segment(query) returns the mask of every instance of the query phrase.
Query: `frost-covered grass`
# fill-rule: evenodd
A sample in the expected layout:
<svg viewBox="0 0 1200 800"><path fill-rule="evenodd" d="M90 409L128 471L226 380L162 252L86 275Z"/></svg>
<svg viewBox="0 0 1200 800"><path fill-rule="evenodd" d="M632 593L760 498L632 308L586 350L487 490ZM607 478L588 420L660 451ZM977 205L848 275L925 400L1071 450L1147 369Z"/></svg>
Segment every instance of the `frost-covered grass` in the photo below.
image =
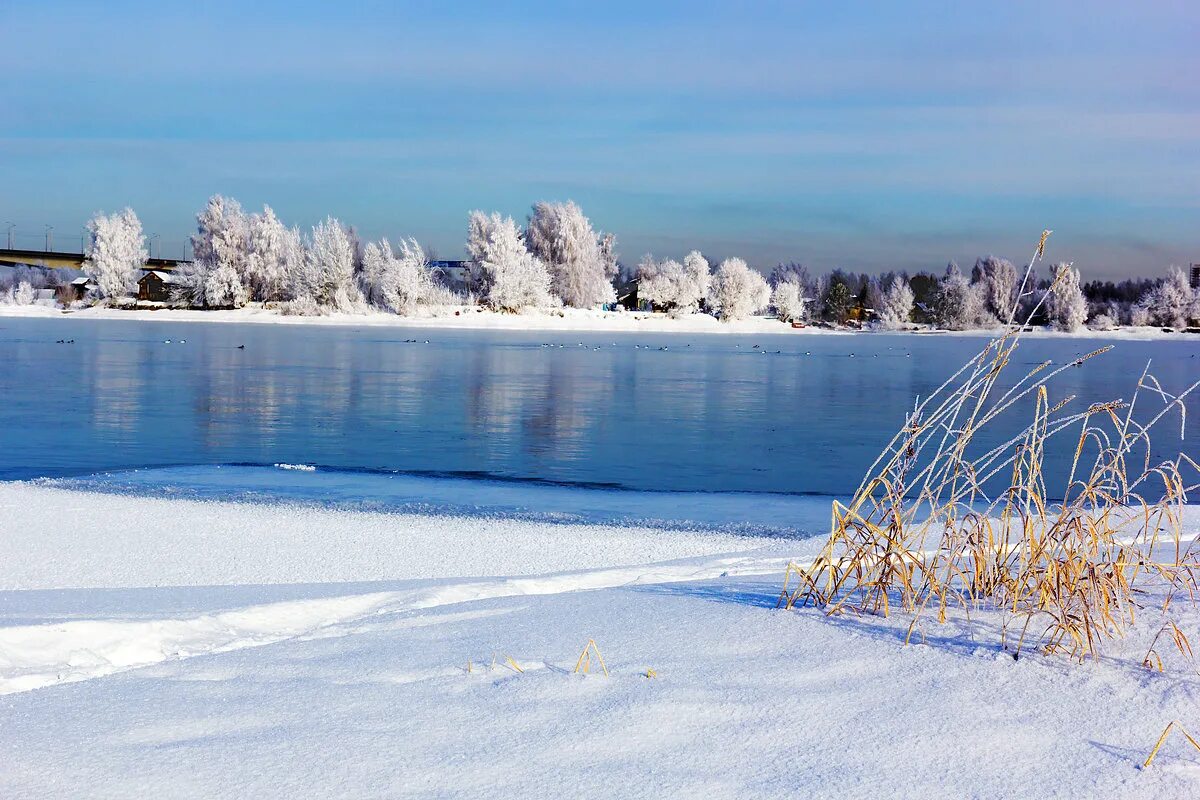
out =
<svg viewBox="0 0 1200 800"><path fill-rule="evenodd" d="M812 558L823 540L767 540L710 533L552 524L509 519L344 512L297 506L145 499L8 483L0 488L0 679L8 681L0 704L0 795L6 798L295 796L946 797L1187 797L1200 781L1200 758L1180 739L1167 742L1150 771L1136 769L1169 719L1196 729L1197 672L1175 652L1161 675L1139 665L1153 631L1137 628L1097 659L1079 666L1035 655L1015 661L978 632L997 622L986 614L931 628L927 644L904 646L905 621L774 610L785 560ZM598 643L612 677L570 673L588 638ZM1185 608L1180 621L1189 631L1200 627L1200 614ZM1185 529L1200 530L1197 507L1187 507Z"/></svg>

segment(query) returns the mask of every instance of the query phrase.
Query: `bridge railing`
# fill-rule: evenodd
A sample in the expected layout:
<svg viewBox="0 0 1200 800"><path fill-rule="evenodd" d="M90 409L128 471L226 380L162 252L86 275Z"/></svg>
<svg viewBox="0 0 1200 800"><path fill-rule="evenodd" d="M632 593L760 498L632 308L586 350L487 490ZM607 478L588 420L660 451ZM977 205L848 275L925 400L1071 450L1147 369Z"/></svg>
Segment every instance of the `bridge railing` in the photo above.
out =
<svg viewBox="0 0 1200 800"><path fill-rule="evenodd" d="M32 232L12 227L6 229L0 227L0 249L83 254L87 245L87 232L70 232L54 230L48 231ZM149 257L182 260L189 260L191 256L190 241L185 239L164 239L154 234L148 234L146 238Z"/></svg>

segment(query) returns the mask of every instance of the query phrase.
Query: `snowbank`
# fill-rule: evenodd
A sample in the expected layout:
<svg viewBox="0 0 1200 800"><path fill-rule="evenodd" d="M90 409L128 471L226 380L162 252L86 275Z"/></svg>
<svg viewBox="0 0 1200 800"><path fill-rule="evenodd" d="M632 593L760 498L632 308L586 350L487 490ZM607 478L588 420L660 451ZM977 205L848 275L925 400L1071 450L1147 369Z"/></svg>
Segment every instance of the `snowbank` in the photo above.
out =
<svg viewBox="0 0 1200 800"><path fill-rule="evenodd" d="M1163 648L1166 674L1139 665L1154 630L1142 629L1081 666L1033 654L1016 661L992 647L988 614L922 626L923 644L904 645L908 620L773 610L785 559L811 557L821 540L759 540L708 533L508 520L342 512L299 507L143 499L9 483L0 488L0 582L5 586L101 587L0 592L0 781L4 798L136 797L576 797L666 798L1191 797L1200 783L1200 759L1179 736L1168 741L1151 770L1137 769L1169 719L1196 730L1197 673L1178 652ZM572 673L587 640L598 643L610 675ZM1178 623L1190 634L1200 626L1195 607L1176 601ZM143 582L158 575L190 586L147 588Z"/></svg>
<svg viewBox="0 0 1200 800"><path fill-rule="evenodd" d="M285 315L257 306L248 306L243 309L210 311L142 308L131 310L94 307L68 312L44 306L0 306L0 316L70 317L80 319L103 319L243 323L372 327L508 330L540 330L619 333L680 333L818 335L854 335L853 330L834 330L812 326L797 330L773 317L759 316L732 322L723 322L703 313L674 318L664 314L637 312L609 312L577 309L521 314L505 314L475 307L444 307L424 316L400 316L373 310L362 314L332 314L314 317ZM1029 337L1085 338L1110 340L1125 339L1145 340L1178 337L1185 334L1163 332L1157 328L1125 328L1115 331L1083 330L1071 333L1039 329L1023 335ZM997 330L926 331L922 334L947 336L995 337ZM872 334L894 335L901 332L868 331Z"/></svg>

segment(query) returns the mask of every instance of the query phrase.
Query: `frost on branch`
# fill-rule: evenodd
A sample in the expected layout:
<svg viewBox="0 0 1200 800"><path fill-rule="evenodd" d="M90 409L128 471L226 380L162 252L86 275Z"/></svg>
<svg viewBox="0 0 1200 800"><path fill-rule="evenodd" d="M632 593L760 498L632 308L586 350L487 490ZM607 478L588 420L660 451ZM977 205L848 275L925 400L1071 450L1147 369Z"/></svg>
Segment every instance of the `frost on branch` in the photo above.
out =
<svg viewBox="0 0 1200 800"><path fill-rule="evenodd" d="M193 262L180 270L177 294L193 306L211 308L244 306L251 296L246 276L249 247L249 223L239 203L235 200L215 194L197 216L197 232L191 236Z"/></svg>
<svg viewBox="0 0 1200 800"><path fill-rule="evenodd" d="M1050 294L1047 299L1048 313L1052 325L1059 330L1071 332L1082 329L1087 317L1087 304L1082 291L1079 271L1066 262L1054 265L1054 279Z"/></svg>
<svg viewBox="0 0 1200 800"><path fill-rule="evenodd" d="M597 234L576 203L569 201L565 203L538 202L534 205L525 236L529 251L547 265L550 273L552 290L566 305L579 308L590 308L615 301L612 279L616 276L612 239L606 243Z"/></svg>
<svg viewBox="0 0 1200 800"><path fill-rule="evenodd" d="M881 304L879 308L879 322L881 327L891 330L902 328L910 323L915 300L914 293L907 278L902 275L896 275L883 292Z"/></svg>
<svg viewBox="0 0 1200 800"><path fill-rule="evenodd" d="M1200 292L1192 289L1183 270L1177 266L1171 266L1166 279L1147 292L1134 309L1133 316L1133 325L1155 325L1177 329L1183 329L1200 316Z"/></svg>
<svg viewBox="0 0 1200 800"><path fill-rule="evenodd" d="M97 213L88 224L88 243L82 268L84 272L96 285L96 292L100 298L116 299L128 296L136 292L137 282L148 258L140 221L131 209L127 208L122 211L111 215Z"/></svg>
<svg viewBox="0 0 1200 800"><path fill-rule="evenodd" d="M806 299L803 295L800 284L792 281L777 283L771 295L771 305L774 309L777 318L784 322L796 322L804 319L806 311Z"/></svg>
<svg viewBox="0 0 1200 800"><path fill-rule="evenodd" d="M367 244L364 254L362 275L364 287L364 294L369 302L387 311L403 315L413 314L419 305L431 303L437 288L430 273L426 256L414 238L404 239L399 242L400 254L395 254L389 241L385 238L378 243Z"/></svg>
<svg viewBox="0 0 1200 800"><path fill-rule="evenodd" d="M710 306L722 320L730 321L741 319L758 312L766 307L770 300L770 290L762 275L748 267L745 261L739 258L730 258L722 262L718 268L712 282L708 301Z"/></svg>
<svg viewBox="0 0 1200 800"><path fill-rule="evenodd" d="M248 219L246 278L252 299L263 302L286 300L291 294L291 278L296 270L296 262L304 257L298 231L287 229L269 206L264 206L263 213L251 215Z"/></svg>
<svg viewBox="0 0 1200 800"><path fill-rule="evenodd" d="M355 280L355 266L356 250L354 236L333 216L328 218L312 228L305 255L304 267L298 276L297 284L294 288L296 299L306 303L310 303L321 309L342 312L351 312L361 300L361 294Z"/></svg>
<svg viewBox="0 0 1200 800"><path fill-rule="evenodd" d="M497 310L517 311L527 307L545 307L555 304L550 292L551 278L545 264L526 249L519 227L510 217L502 217L497 213L486 215L479 211L473 211L470 218L467 250L471 257L472 290L488 305Z"/></svg>
<svg viewBox="0 0 1200 800"><path fill-rule="evenodd" d="M644 257L637 267L639 300L647 300L663 310L680 314L695 313L707 295L711 284L711 275L708 262L698 251L691 251L685 258L683 264L670 259L657 262L649 254Z"/></svg>

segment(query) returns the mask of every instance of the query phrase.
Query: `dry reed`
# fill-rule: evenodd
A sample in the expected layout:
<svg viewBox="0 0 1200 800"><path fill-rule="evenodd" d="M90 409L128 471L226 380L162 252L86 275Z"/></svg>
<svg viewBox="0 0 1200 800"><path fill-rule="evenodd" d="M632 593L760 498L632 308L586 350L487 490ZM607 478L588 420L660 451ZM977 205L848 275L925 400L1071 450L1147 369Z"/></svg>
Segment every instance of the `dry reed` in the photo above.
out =
<svg viewBox="0 0 1200 800"><path fill-rule="evenodd" d="M1066 370L1085 366L1112 348L1102 347L1066 364L1041 363L1003 389L998 379L1012 365L1025 325L1017 323L1017 309L1032 293L1031 276L1050 232L1044 232L1026 271L1005 331L914 408L847 504L833 503L831 537L811 565L789 565L779 603L787 608L812 604L831 615L849 612L886 615L898 610L911 616L906 642L930 615L942 623L955 608L970 616L982 607L1000 611L999 644L1016 658L1031 647L1080 659L1097 655L1101 642L1125 634L1142 608L1143 586L1153 583L1165 593L1159 611L1165 616L1180 592L1196 597L1198 560L1195 540L1186 541L1181 514L1198 464L1185 454L1152 464L1150 431L1174 409L1185 419L1183 400L1200 382L1172 396L1145 369L1131 398L1073 408L1074 396L1052 400L1049 384ZM1075 435L1074 453L1059 501L1050 499L1043 464L1048 440ZM1032 407L1032 421L1016 435L994 448L975 444L980 431L1022 403ZM1167 618L1160 631L1189 659L1192 647L1177 625ZM1146 394L1163 405L1141 423L1133 414ZM1161 669L1156 636L1144 663Z"/></svg>

